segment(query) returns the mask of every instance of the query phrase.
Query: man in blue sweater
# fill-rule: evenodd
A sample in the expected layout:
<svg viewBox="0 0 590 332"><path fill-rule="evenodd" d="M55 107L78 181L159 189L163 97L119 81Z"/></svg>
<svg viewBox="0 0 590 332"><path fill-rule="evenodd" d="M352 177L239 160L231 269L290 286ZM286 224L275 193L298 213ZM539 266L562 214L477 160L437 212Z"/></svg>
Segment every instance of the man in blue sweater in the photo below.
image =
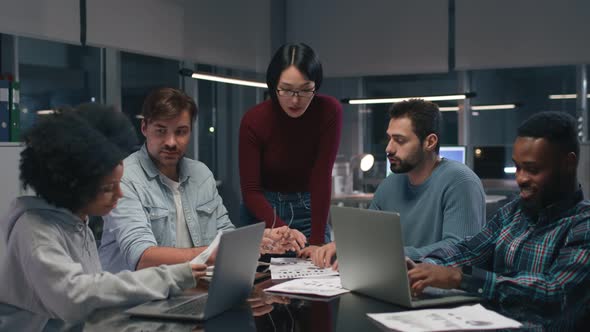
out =
<svg viewBox="0 0 590 332"><path fill-rule="evenodd" d="M390 112L390 120L387 132L389 140L386 151L393 173L379 185L369 209L392 211L400 213L406 255L412 259L419 259L434 250L459 241L480 231L485 224L485 195L480 179L465 165L439 156L440 143L439 138L441 115L437 104L419 99L412 99L393 104ZM313 262L320 267L337 266L332 260L336 254L336 244L334 242L323 246L302 251L300 256L311 257Z"/></svg>

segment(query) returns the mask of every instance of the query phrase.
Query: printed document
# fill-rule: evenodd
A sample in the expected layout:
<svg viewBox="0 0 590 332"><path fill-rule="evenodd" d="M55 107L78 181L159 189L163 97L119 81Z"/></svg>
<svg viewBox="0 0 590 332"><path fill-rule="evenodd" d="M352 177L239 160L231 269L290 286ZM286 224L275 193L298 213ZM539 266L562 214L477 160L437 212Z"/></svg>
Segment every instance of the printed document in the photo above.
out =
<svg viewBox="0 0 590 332"><path fill-rule="evenodd" d="M189 262L192 264L205 264L206 262L214 251L216 250L218 246L220 241L220 237L222 233L223 232L219 231L214 239L208 247L200 254L194 258Z"/></svg>
<svg viewBox="0 0 590 332"><path fill-rule="evenodd" d="M341 282L339 276L331 276L329 277L296 279L284 282L266 289L264 291L300 294L309 294L329 297L346 293L351 291L342 288Z"/></svg>
<svg viewBox="0 0 590 332"><path fill-rule="evenodd" d="M311 278L329 276L335 276L339 275L338 271L335 271L330 268L320 268L316 266L309 260L298 258L271 258L270 266L271 276L272 280L284 279Z"/></svg>
<svg viewBox="0 0 590 332"><path fill-rule="evenodd" d="M481 330L515 328L520 328L522 324L485 308L479 304L447 309L430 309L409 311L392 313L367 313L368 316L388 328L398 331L417 332L432 331Z"/></svg>

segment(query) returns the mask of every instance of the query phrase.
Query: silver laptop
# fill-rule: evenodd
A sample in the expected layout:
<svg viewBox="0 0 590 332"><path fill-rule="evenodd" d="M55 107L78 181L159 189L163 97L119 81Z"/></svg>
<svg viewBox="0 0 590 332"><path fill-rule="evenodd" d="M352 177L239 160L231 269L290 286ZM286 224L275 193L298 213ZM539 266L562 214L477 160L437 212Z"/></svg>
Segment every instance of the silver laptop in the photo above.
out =
<svg viewBox="0 0 590 332"><path fill-rule="evenodd" d="M331 219L337 244L337 254L342 285L346 289L399 305L412 308L441 305L453 303L479 301L480 298L459 290L446 290L428 287L422 296L414 299L411 295L405 260L403 240L399 214L390 212L331 206Z"/></svg>
<svg viewBox="0 0 590 332"><path fill-rule="evenodd" d="M128 309L125 313L136 316L175 319L206 320L244 302L250 293L254 280L259 254L259 249L264 229L264 223L258 223L231 231L224 232L221 236L215 263L215 270L207 294L175 297L165 300L153 301Z"/></svg>

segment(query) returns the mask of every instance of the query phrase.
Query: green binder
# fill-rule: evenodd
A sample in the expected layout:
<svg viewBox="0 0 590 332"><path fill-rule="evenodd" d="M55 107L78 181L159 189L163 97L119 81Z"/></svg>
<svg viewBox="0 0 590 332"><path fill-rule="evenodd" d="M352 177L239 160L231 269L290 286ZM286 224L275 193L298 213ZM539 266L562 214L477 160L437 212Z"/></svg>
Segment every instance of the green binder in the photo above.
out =
<svg viewBox="0 0 590 332"><path fill-rule="evenodd" d="M9 138L11 142L21 142L20 123L20 86L19 82L14 82L10 82L9 93L9 115L10 119Z"/></svg>

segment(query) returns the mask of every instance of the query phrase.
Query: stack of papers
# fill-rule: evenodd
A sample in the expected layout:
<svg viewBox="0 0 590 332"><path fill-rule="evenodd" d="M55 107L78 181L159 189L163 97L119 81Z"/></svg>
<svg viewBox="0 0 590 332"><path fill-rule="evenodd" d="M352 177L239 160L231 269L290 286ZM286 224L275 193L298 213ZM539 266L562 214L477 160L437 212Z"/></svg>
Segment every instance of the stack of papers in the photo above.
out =
<svg viewBox="0 0 590 332"><path fill-rule="evenodd" d="M314 278L328 276L335 276L339 275L338 271L335 271L330 268L320 268L316 266L309 260L298 258L272 258L270 264L271 278L274 280L283 279Z"/></svg>
<svg viewBox="0 0 590 332"><path fill-rule="evenodd" d="M287 281L266 289L264 291L300 294L309 294L329 297L349 292L349 290L343 289L341 283L339 276L330 276L332 277L298 279Z"/></svg>
<svg viewBox="0 0 590 332"><path fill-rule="evenodd" d="M410 311L391 313L366 314L371 318L388 328L398 331L416 332L429 331L481 330L515 328L520 328L522 324L485 308L479 304L474 305L464 306L451 309L431 309Z"/></svg>

